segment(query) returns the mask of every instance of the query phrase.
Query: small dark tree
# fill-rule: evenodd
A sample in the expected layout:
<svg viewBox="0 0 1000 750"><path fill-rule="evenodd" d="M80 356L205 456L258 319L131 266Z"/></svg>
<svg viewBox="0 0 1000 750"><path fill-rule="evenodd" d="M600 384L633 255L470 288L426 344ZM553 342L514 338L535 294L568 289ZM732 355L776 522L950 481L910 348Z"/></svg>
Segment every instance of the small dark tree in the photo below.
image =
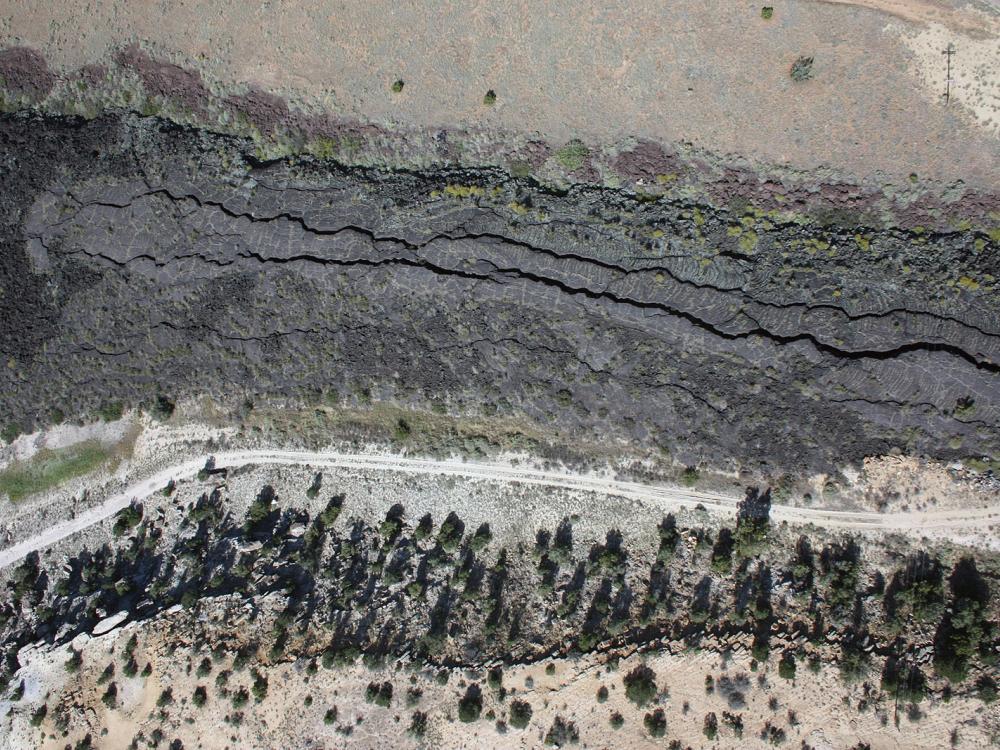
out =
<svg viewBox="0 0 1000 750"><path fill-rule="evenodd" d="M518 699L513 701L510 706L510 711L509 722L512 727L522 729L526 727L530 721L533 712L531 705L527 701Z"/></svg>
<svg viewBox="0 0 1000 750"><path fill-rule="evenodd" d="M407 731L412 736L416 738L421 738L426 734L428 719L428 715L421 711L415 711L411 717L411 722Z"/></svg>
<svg viewBox="0 0 1000 750"><path fill-rule="evenodd" d="M475 683L469 685L464 695L459 702L459 709L458 713L460 721L468 723L479 719L482 709L482 695L480 687Z"/></svg>
<svg viewBox="0 0 1000 750"><path fill-rule="evenodd" d="M664 712L662 708L656 708L653 712L645 714L644 721L644 726L649 734L653 737L663 737L666 733L667 727L667 723Z"/></svg>
<svg viewBox="0 0 1000 750"><path fill-rule="evenodd" d="M794 654L789 651L785 651L782 655L778 667L779 676L788 680L794 680L796 673L796 662Z"/></svg>
<svg viewBox="0 0 1000 750"><path fill-rule="evenodd" d="M638 706L643 707L653 700L657 691L655 672L645 664L636 667L627 674L623 680L625 687L626 697Z"/></svg>
<svg viewBox="0 0 1000 750"><path fill-rule="evenodd" d="M546 745L562 747L568 744L576 744L579 740L579 733L574 723L565 719L561 716L557 715L545 736L544 741Z"/></svg>
<svg viewBox="0 0 1000 750"><path fill-rule="evenodd" d="M709 741L714 741L718 733L718 722L716 714L714 712L710 712L705 717L703 727L703 733Z"/></svg>

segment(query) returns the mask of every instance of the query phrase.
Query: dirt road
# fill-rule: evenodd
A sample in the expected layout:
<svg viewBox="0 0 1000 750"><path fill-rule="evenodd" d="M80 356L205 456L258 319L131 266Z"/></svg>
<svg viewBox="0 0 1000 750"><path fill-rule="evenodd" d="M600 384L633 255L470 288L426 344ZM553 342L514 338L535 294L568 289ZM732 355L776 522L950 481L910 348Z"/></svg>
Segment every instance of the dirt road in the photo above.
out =
<svg viewBox="0 0 1000 750"><path fill-rule="evenodd" d="M496 463L450 459L408 458L394 455L327 453L275 450L246 450L215 454L215 468L231 468L249 465L300 465L320 469L349 469L454 476L492 481L537 485L618 496L657 506L666 511L701 506L710 511L731 514L735 512L740 497L679 488L621 481L595 475L582 475ZM946 528L982 529L993 523L1000 523L1000 506L999 502L986 508L914 511L885 514L857 511L842 511L774 505L770 513L773 520L835 528L910 533ZM31 552L45 548L115 514L135 499L142 499L161 489L171 480L178 481L194 477L205 464L205 457L172 466L134 484L74 518L57 524L37 535L0 552L0 569L13 564Z"/></svg>

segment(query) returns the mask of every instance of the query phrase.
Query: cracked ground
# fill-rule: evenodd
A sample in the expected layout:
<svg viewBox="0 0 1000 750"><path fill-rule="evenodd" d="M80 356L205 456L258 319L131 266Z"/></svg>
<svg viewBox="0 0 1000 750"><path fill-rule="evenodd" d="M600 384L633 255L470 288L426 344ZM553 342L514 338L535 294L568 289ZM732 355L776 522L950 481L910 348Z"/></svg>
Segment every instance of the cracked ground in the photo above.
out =
<svg viewBox="0 0 1000 750"><path fill-rule="evenodd" d="M231 399L247 393L297 397L317 392L356 393L414 404L441 397L474 412L523 414L569 435L582 432L655 445L686 463L710 461L768 470L823 469L900 449L953 459L998 451L1000 320L995 292L971 282L995 271L998 247L983 234L836 221L806 223L780 214L680 200L648 201L622 190L581 186L559 191L488 168L397 173L322 165L310 159L259 163L235 140L156 126L155 120L108 116L85 125L6 118L8 202L3 297L9 365L0 373L5 410L27 424L43 421L48 408L76 414L112 399L135 404L163 392L174 398L203 393Z"/></svg>

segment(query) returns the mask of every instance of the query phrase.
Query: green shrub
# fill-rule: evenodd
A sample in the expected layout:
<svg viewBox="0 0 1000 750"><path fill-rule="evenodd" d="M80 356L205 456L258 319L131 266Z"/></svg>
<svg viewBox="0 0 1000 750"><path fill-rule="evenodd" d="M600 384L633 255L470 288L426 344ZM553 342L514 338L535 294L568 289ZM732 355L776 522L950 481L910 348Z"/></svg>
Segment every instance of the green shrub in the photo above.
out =
<svg viewBox="0 0 1000 750"><path fill-rule="evenodd" d="M133 502L127 507L116 513L115 522L112 529L113 536L119 537L123 535L128 531L136 526L141 520L143 516L143 509L141 504L137 502Z"/></svg>
<svg viewBox="0 0 1000 750"><path fill-rule="evenodd" d="M714 741L718 733L718 721L715 712L710 712L705 717L703 727L703 733L709 741Z"/></svg>
<svg viewBox="0 0 1000 750"><path fill-rule="evenodd" d="M407 731L412 736L416 738L422 738L426 733L428 720L428 716L425 712L419 711L415 711L411 717L411 722Z"/></svg>
<svg viewBox="0 0 1000 750"><path fill-rule="evenodd" d="M192 696L192 703L199 708L205 705L207 701L207 689L203 686L199 685L196 688Z"/></svg>
<svg viewBox="0 0 1000 750"><path fill-rule="evenodd" d="M711 566L713 570L721 574L728 574L732 568L732 563L734 544L732 532L727 528L722 528L719 532L718 536L712 550L711 559Z"/></svg>
<svg viewBox="0 0 1000 750"><path fill-rule="evenodd" d="M393 687L390 682L386 681L380 683L370 682L366 690L366 701L385 708L390 707L393 693Z"/></svg>
<svg viewBox="0 0 1000 750"><path fill-rule="evenodd" d="M103 403L98 411L99 418L106 422L116 421L122 418L124 411L124 406L122 402L118 401L112 401Z"/></svg>
<svg viewBox="0 0 1000 750"><path fill-rule="evenodd" d="M761 10L761 17L765 20L770 20L773 16L773 7L769 6L764 6Z"/></svg>
<svg viewBox="0 0 1000 750"><path fill-rule="evenodd" d="M483 100L483 104L487 106L492 106L496 103L497 96L494 90L490 89L485 93Z"/></svg>
<svg viewBox="0 0 1000 750"><path fill-rule="evenodd" d="M482 699L481 690L477 683L469 685L464 696L460 699L458 712L459 718L462 722L469 723L479 719L482 709Z"/></svg>
<svg viewBox="0 0 1000 750"><path fill-rule="evenodd" d="M525 728L529 723L533 713L530 703L524 700L514 700L511 704L510 709L509 722L511 726L520 729Z"/></svg>
<svg viewBox="0 0 1000 750"><path fill-rule="evenodd" d="M479 527L471 539L471 547L475 553L481 552L488 544L492 538L492 533L489 524L484 522Z"/></svg>
<svg viewBox="0 0 1000 750"><path fill-rule="evenodd" d="M663 709L657 708L651 713L646 713L643 722L644 726L651 737L661 737L665 735L667 727L667 723Z"/></svg>
<svg viewBox="0 0 1000 750"><path fill-rule="evenodd" d="M19 425L12 422L5 425L0 432L0 438L7 443L11 443L20 435L22 431Z"/></svg>
<svg viewBox="0 0 1000 750"><path fill-rule="evenodd" d="M413 533L413 539L416 541L420 541L430 536L433 529L433 520L430 513L426 513L419 521Z"/></svg>
<svg viewBox="0 0 1000 750"><path fill-rule="evenodd" d="M37 710L33 712L31 717L30 722L33 727L39 727L44 720L47 714L47 704L42 704Z"/></svg>
<svg viewBox="0 0 1000 750"><path fill-rule="evenodd" d="M893 696L894 700L906 703L919 703L925 697L926 689L926 682L923 672L915 665L904 662L891 655L886 661L881 678L881 686L883 690Z"/></svg>
<svg viewBox="0 0 1000 750"><path fill-rule="evenodd" d="M991 704L997 700L998 693L996 680L988 675L984 674L979 677L976 683L977 691L980 699L987 704Z"/></svg>
<svg viewBox="0 0 1000 750"><path fill-rule="evenodd" d="M557 715L545 736L544 741L545 745L552 746L562 747L568 744L576 744L579 740L579 732L574 722L568 721L561 716Z"/></svg>
<svg viewBox="0 0 1000 750"><path fill-rule="evenodd" d="M799 82L810 80L813 76L813 69L814 57L799 56L793 64L790 70L790 76L794 81Z"/></svg>
<svg viewBox="0 0 1000 750"><path fill-rule="evenodd" d="M233 694L231 701L234 709L239 709L245 706L249 701L249 693L244 686Z"/></svg>
<svg viewBox="0 0 1000 750"><path fill-rule="evenodd" d="M657 693L656 678L655 672L646 665L639 665L628 673L623 680L625 687L626 697L641 708L651 702Z"/></svg>
<svg viewBox="0 0 1000 750"><path fill-rule="evenodd" d="M80 651L70 648L70 656L64 664L67 672L71 674L78 672L82 664L82 654Z"/></svg>
<svg viewBox="0 0 1000 750"><path fill-rule="evenodd" d="M254 679L251 689L255 699L258 702L262 701L266 698L268 691L268 680L263 674L256 670L252 670L252 675Z"/></svg>
<svg viewBox="0 0 1000 750"><path fill-rule="evenodd" d="M580 140L572 140L560 149L556 151L555 156L556 161L568 172L573 172L580 169L584 165L590 154L589 149Z"/></svg>
<svg viewBox="0 0 1000 750"><path fill-rule="evenodd" d="M464 524L455 512L452 510L441 525L438 535L438 542L443 549L448 552L454 552L459 547L464 530Z"/></svg>
<svg viewBox="0 0 1000 750"><path fill-rule="evenodd" d="M315 499L318 495L322 485L322 473L318 472L314 477L312 483L306 491L306 495L308 499Z"/></svg>
<svg viewBox="0 0 1000 750"><path fill-rule="evenodd" d="M170 418L173 414L176 407L173 401L161 394L154 398L148 407L149 414L154 418L160 421L164 421Z"/></svg>
<svg viewBox="0 0 1000 750"><path fill-rule="evenodd" d="M399 93L403 91L404 85L404 81L401 79L396 79L391 86L392 93Z"/></svg>
<svg viewBox="0 0 1000 750"><path fill-rule="evenodd" d="M108 708L113 709L117 706L117 695L118 691L116 683L111 682L103 695L101 700Z"/></svg>
<svg viewBox="0 0 1000 750"><path fill-rule="evenodd" d="M796 673L796 661L794 655L789 652L785 652L780 659L778 666L778 672L780 677L789 680L794 680Z"/></svg>

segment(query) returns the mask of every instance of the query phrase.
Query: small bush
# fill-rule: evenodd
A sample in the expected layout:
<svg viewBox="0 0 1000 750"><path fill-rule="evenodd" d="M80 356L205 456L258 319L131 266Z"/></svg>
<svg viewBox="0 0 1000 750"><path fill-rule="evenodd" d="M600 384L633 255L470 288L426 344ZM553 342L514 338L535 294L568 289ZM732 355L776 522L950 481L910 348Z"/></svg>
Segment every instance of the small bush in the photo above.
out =
<svg viewBox="0 0 1000 750"><path fill-rule="evenodd" d="M645 665L639 665L625 676L624 681L626 697L638 706L643 707L653 700L657 691L655 671Z"/></svg>
<svg viewBox="0 0 1000 750"><path fill-rule="evenodd" d="M231 701L234 709L239 709L245 706L249 701L249 693L244 686L233 694Z"/></svg>
<svg viewBox="0 0 1000 750"><path fill-rule="evenodd" d="M105 402L99 409L98 414L101 419L106 422L116 421L122 418L124 411L124 406L122 402L118 401Z"/></svg>
<svg viewBox="0 0 1000 750"><path fill-rule="evenodd" d="M703 733L709 741L714 741L718 733L718 721L715 713L713 712L705 716L703 727Z"/></svg>
<svg viewBox="0 0 1000 750"><path fill-rule="evenodd" d="M70 656L64 664L66 671L71 674L78 672L82 664L82 654L81 652L71 648Z"/></svg>
<svg viewBox="0 0 1000 750"><path fill-rule="evenodd" d="M433 529L433 520L430 513L426 513L419 521L413 533L413 539L416 541L420 541L430 536Z"/></svg>
<svg viewBox="0 0 1000 750"><path fill-rule="evenodd" d="M462 722L469 723L478 720L482 711L482 699L481 690L477 684L473 683L468 687L464 696L460 699L458 712L459 718Z"/></svg>
<svg viewBox="0 0 1000 750"><path fill-rule="evenodd" d="M20 426L15 423L7 423L0 431L0 439L9 444L13 442L22 432Z"/></svg>
<svg viewBox="0 0 1000 750"><path fill-rule="evenodd" d="M494 90L490 89L485 93L483 100L483 104L486 106L492 106L496 103L497 96Z"/></svg>
<svg viewBox="0 0 1000 750"><path fill-rule="evenodd" d="M571 172L577 171L584 165L590 154L589 150L585 144L578 140L572 140L555 153L555 159L566 171Z"/></svg>
<svg viewBox="0 0 1000 750"><path fill-rule="evenodd" d="M403 79L398 79L391 84L391 89L393 93L401 93L405 85Z"/></svg>
<svg viewBox="0 0 1000 750"><path fill-rule="evenodd" d="M425 712L419 711L415 711L411 717L411 722L407 731L412 736L418 738L423 737L426 733L427 728L428 716Z"/></svg>
<svg viewBox="0 0 1000 750"><path fill-rule="evenodd" d="M33 727L39 727L44 720L47 714L47 704L42 704L37 710L33 712L31 717L30 722Z"/></svg>
<svg viewBox="0 0 1000 750"><path fill-rule="evenodd" d="M649 734L653 737L663 737L666 733L667 723L663 709L657 708L651 713L646 714L643 721L644 726Z"/></svg>
<svg viewBox="0 0 1000 750"><path fill-rule="evenodd" d="M985 704L992 704L997 700L998 694L996 681L988 675L983 674L977 681L976 685L979 697Z"/></svg>
<svg viewBox="0 0 1000 750"><path fill-rule="evenodd" d="M778 669L779 676L788 680L794 680L796 673L796 663L794 655L790 652L786 652L782 656L779 662Z"/></svg>
<svg viewBox="0 0 1000 750"><path fill-rule="evenodd" d="M685 468L681 475L681 481L685 486L690 487L694 486L698 481L700 477L699 473L696 467L690 466Z"/></svg>
<svg viewBox="0 0 1000 750"><path fill-rule="evenodd" d="M130 505L120 511L115 517L115 522L112 529L113 535L117 537L123 536L128 531L136 526L142 520L143 514L143 508L140 502L132 502Z"/></svg>
<svg viewBox="0 0 1000 750"><path fill-rule="evenodd" d="M117 704L117 694L118 692L116 683L111 682L102 697L102 702L109 708L114 709Z"/></svg>
<svg viewBox="0 0 1000 750"><path fill-rule="evenodd" d="M385 708L390 707L393 693L393 687L390 682L386 681L381 683L371 682L366 689L366 701Z"/></svg>
<svg viewBox="0 0 1000 750"><path fill-rule="evenodd" d="M479 553L487 546L492 538L492 533L488 523L482 523L473 536L471 542L471 546L474 552Z"/></svg>
<svg viewBox="0 0 1000 750"><path fill-rule="evenodd" d="M530 721L533 711L531 705L527 701L521 700L515 700L511 702L509 722L511 726L520 729L525 728Z"/></svg>
<svg viewBox="0 0 1000 750"><path fill-rule="evenodd" d="M205 687L199 685L195 690L192 697L192 703L197 707L202 707L207 701L207 692Z"/></svg>
<svg viewBox="0 0 1000 750"><path fill-rule="evenodd" d="M252 675L254 679L251 689L256 701L259 702L266 698L268 690L268 680L264 675L256 670L253 670Z"/></svg>
<svg viewBox="0 0 1000 750"><path fill-rule="evenodd" d="M440 545L446 552L454 552L458 547L461 541L465 526L457 514L453 510L441 525L437 538Z"/></svg>
<svg viewBox="0 0 1000 750"><path fill-rule="evenodd" d="M810 80L813 76L813 69L814 57L800 56L793 64L790 70L790 76L794 81L799 82Z"/></svg>
<svg viewBox="0 0 1000 750"><path fill-rule="evenodd" d="M154 398L148 407L149 414L154 418L160 421L164 421L170 418L173 414L176 407L174 402L164 395L160 394Z"/></svg>
<svg viewBox="0 0 1000 750"><path fill-rule="evenodd" d="M570 744L576 744L579 740L579 732L573 721L566 721L563 717L557 715L545 736L544 741L546 745L561 747Z"/></svg>
<svg viewBox="0 0 1000 750"><path fill-rule="evenodd" d="M770 20L773 16L773 7L769 6L764 6L761 10L761 17L765 20Z"/></svg>

